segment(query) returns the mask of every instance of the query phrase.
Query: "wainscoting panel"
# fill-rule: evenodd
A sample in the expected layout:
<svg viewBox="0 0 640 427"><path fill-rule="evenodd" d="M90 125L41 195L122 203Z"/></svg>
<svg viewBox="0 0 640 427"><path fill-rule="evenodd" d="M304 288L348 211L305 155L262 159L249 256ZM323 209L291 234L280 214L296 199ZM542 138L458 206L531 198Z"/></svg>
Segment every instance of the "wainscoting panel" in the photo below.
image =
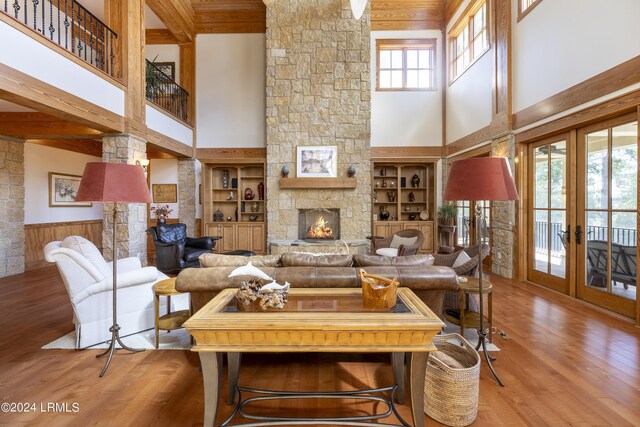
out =
<svg viewBox="0 0 640 427"><path fill-rule="evenodd" d="M103 221L101 220L92 220L54 223L30 224L25 224L25 266L26 270L31 270L43 267L49 265L44 259L43 249L46 244L53 241L60 241L69 236L76 235L84 237L91 241L102 251L102 239Z"/></svg>

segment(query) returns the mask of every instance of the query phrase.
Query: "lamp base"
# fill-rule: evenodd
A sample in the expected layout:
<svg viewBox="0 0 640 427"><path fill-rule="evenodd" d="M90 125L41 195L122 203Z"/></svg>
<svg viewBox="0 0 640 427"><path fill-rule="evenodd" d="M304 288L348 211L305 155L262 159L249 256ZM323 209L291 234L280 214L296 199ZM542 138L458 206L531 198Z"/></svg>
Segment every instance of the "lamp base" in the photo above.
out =
<svg viewBox="0 0 640 427"><path fill-rule="evenodd" d="M110 327L109 331L113 334L109 346L106 351L96 356L96 358L100 358L108 355L106 363L99 376L99 377L103 377L107 370L109 366L114 353L119 348L116 348L116 342L120 345L122 349L132 352L141 352L145 349L134 349L127 346L121 341L119 334L120 326L116 323Z"/></svg>
<svg viewBox="0 0 640 427"><path fill-rule="evenodd" d="M490 356L487 350L487 346L486 342L488 341L487 334L488 336L488 329L478 329L478 343L474 350L479 351L481 347L488 367L498 383L503 387L506 385L504 383L495 371L492 365L491 361L497 358Z"/></svg>

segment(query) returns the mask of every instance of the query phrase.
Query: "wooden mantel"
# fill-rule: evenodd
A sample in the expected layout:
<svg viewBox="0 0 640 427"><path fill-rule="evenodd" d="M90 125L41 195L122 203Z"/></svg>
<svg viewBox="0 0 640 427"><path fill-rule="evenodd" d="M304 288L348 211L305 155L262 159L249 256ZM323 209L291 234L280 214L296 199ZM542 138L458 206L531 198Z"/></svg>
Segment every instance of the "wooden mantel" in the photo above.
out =
<svg viewBox="0 0 640 427"><path fill-rule="evenodd" d="M282 189L345 189L356 188L357 182L356 178L280 178L279 187Z"/></svg>

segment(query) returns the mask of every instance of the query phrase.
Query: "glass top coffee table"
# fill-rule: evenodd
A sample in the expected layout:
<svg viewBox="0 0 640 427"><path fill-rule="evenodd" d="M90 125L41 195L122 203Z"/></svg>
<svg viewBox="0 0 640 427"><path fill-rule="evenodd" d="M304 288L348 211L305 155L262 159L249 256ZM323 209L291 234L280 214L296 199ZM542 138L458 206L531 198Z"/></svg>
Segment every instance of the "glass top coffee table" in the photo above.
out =
<svg viewBox="0 0 640 427"><path fill-rule="evenodd" d="M237 406L231 417L219 425L228 426L236 413L256 421L242 426L265 425L372 425L372 420L384 418L395 412L402 426L410 426L395 411L393 398L396 393L399 403L404 401L404 367L405 353L409 353L407 366L414 426L424 426L424 379L428 352L436 350L431 340L445 324L408 288L398 288L398 304L390 309L372 309L363 306L361 289L312 289L292 288L285 309L263 311L255 303L247 308L239 306L235 298L236 289L227 289L222 291L183 325L196 341L193 351L199 352L202 366L205 392L205 426L214 426L219 398L219 385L222 353L227 353L229 358L229 395L226 403L231 404L238 395ZM326 393L299 393L249 389L237 385L240 355L244 352L338 352L361 353L392 353L395 385L388 387L358 391ZM347 395L353 398L376 400L388 404L388 413L346 418L316 418L312 419L258 416L245 413L242 408L257 398L241 399L242 391L266 394L269 399L343 397ZM372 394L391 393L391 400L386 400Z"/></svg>

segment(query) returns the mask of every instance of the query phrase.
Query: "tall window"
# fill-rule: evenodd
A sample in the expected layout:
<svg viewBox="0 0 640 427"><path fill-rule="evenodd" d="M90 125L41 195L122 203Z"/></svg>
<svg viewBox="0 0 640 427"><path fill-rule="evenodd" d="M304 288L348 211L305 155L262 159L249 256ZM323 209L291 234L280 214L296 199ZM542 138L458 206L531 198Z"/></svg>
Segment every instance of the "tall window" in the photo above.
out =
<svg viewBox="0 0 640 427"><path fill-rule="evenodd" d="M543 0L519 0L518 3L518 17L517 21L519 22L522 19L542 1Z"/></svg>
<svg viewBox="0 0 640 427"><path fill-rule="evenodd" d="M382 39L376 41L377 49L377 90L436 90L435 72L436 68L436 39L404 39L400 40Z"/></svg>
<svg viewBox="0 0 640 427"><path fill-rule="evenodd" d="M487 5L486 1L477 1L458 21L450 33L450 80L453 81L460 75L489 48L489 41L487 25Z"/></svg>

